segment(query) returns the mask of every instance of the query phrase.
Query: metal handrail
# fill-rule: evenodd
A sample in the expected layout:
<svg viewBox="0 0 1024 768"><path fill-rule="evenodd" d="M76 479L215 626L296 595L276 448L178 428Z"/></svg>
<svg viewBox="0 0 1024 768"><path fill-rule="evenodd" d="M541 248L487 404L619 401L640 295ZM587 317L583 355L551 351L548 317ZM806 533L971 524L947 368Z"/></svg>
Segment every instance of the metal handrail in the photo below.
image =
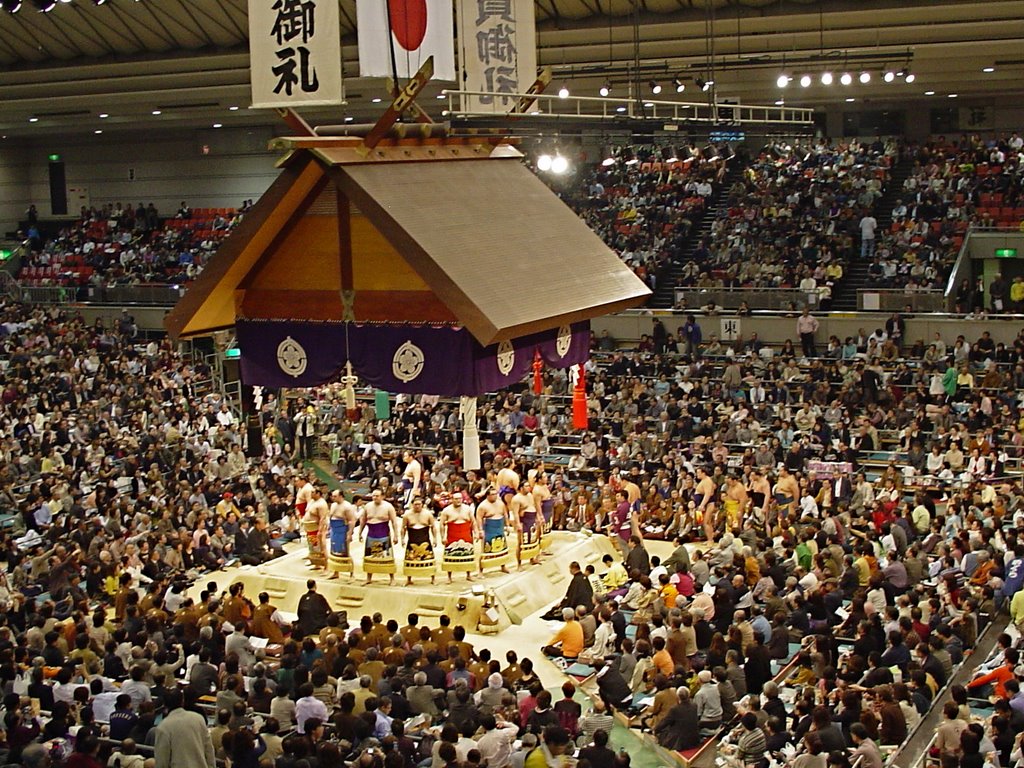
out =
<svg viewBox="0 0 1024 768"><path fill-rule="evenodd" d="M440 94L449 100L444 115L465 117L504 116L511 105L522 100L532 101L536 104L530 114L547 114L561 117L614 119L623 117L695 122L718 124L727 119L738 123L751 122L787 125L808 125L814 122L814 110L810 108L722 103L683 102L647 99L585 96L496 92L454 89L443 89ZM483 98L490 99L494 109L465 109L460 102L463 97L479 102ZM723 111L732 111L732 117L723 119Z"/></svg>

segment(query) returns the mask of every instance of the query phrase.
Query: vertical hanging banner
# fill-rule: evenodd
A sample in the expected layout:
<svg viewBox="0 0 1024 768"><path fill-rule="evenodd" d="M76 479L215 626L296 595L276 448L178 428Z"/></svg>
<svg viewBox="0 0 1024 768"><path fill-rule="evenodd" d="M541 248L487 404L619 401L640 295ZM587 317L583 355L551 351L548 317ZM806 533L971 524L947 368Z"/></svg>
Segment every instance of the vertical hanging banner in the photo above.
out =
<svg viewBox="0 0 1024 768"><path fill-rule="evenodd" d="M452 0L357 0L357 28L360 77L392 77L396 69L399 80L413 77L430 56L434 56L434 78L444 81L456 81L456 74L454 53L454 24Z"/></svg>
<svg viewBox="0 0 1024 768"><path fill-rule="evenodd" d="M514 94L526 92L533 84L537 76L534 0L459 0L459 20L460 60L465 74L463 89L470 91L487 91L495 96L463 97L462 107L465 111L507 113L520 101Z"/></svg>
<svg viewBox="0 0 1024 768"><path fill-rule="evenodd" d="M339 8L338 0L249 0L250 64L253 108L278 108L343 104L342 65Z"/></svg>

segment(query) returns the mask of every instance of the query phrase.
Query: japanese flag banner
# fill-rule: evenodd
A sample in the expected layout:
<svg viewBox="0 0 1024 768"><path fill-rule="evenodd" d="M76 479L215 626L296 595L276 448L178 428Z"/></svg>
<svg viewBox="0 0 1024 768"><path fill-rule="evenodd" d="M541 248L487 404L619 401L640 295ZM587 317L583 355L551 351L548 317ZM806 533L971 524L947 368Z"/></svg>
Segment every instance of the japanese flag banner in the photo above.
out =
<svg viewBox="0 0 1024 768"><path fill-rule="evenodd" d="M463 97L462 109L472 112L490 112L502 114L509 112L520 100L515 94L528 92L537 77L534 0L459 0L459 16L460 62L464 72L464 90L485 92L489 95Z"/></svg>
<svg viewBox="0 0 1024 768"><path fill-rule="evenodd" d="M357 28L360 77L392 77L395 69L399 79L410 79L430 56L434 56L434 78L443 81L456 81L454 47L454 13L452 0L357 0Z"/></svg>
<svg viewBox="0 0 1024 768"><path fill-rule="evenodd" d="M249 0L250 62L253 107L266 108L337 105L343 103L342 67L339 4L336 0Z"/></svg>

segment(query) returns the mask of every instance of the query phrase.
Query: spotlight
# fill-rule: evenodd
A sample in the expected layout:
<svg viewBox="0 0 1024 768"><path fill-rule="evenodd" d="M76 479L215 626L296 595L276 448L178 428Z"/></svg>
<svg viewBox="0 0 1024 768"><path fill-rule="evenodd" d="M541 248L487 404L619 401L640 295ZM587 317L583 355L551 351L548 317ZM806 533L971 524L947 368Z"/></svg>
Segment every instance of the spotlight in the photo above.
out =
<svg viewBox="0 0 1024 768"><path fill-rule="evenodd" d="M104 4L105 4L106 0L93 0L93 2L96 6L100 6Z"/></svg>
<svg viewBox="0 0 1024 768"><path fill-rule="evenodd" d="M675 86L676 93L681 93L685 91L685 83L678 77L676 77L673 82Z"/></svg>
<svg viewBox="0 0 1024 768"><path fill-rule="evenodd" d="M38 122L39 118L33 116L28 119L29 124L30 123L34 123Z"/></svg>
<svg viewBox="0 0 1024 768"><path fill-rule="evenodd" d="M865 71L861 73L859 77L859 81L863 84L868 84L871 80L871 74Z"/></svg>
<svg viewBox="0 0 1024 768"><path fill-rule="evenodd" d="M12 14L16 13L22 8L22 0L3 0L0 3L3 9Z"/></svg>
<svg viewBox="0 0 1024 768"><path fill-rule="evenodd" d="M929 90L924 92L924 95L929 96L935 95L935 91L933 90Z"/></svg>
<svg viewBox="0 0 1024 768"><path fill-rule="evenodd" d="M536 165L539 171L549 171L552 167L553 160L551 156L547 154L542 154L537 159Z"/></svg>
<svg viewBox="0 0 1024 768"><path fill-rule="evenodd" d="M805 75L801 76L800 83L801 87L806 88L810 86L812 80L810 75Z"/></svg>
<svg viewBox="0 0 1024 768"><path fill-rule="evenodd" d="M851 73L846 72L841 75L840 80L841 84L845 86L849 86L853 80Z"/></svg>
<svg viewBox="0 0 1024 768"><path fill-rule="evenodd" d="M562 85L559 90L558 93L559 98L564 99L569 98L570 92L566 85Z"/></svg>
<svg viewBox="0 0 1024 768"><path fill-rule="evenodd" d="M566 172L568 168L568 163L567 159L559 154L554 157L551 163L551 172L555 174L562 174Z"/></svg>
<svg viewBox="0 0 1024 768"><path fill-rule="evenodd" d="M41 12L46 13L51 11L56 6L56 0L32 0L33 5Z"/></svg>
<svg viewBox="0 0 1024 768"><path fill-rule="evenodd" d="M987 73L991 73L995 72L995 68L994 67L988 66L989 67L984 67L981 72Z"/></svg>
<svg viewBox="0 0 1024 768"><path fill-rule="evenodd" d="M909 84L914 82L916 80L916 76L914 74L910 73L911 74L907 74L905 78L905 82Z"/></svg>
<svg viewBox="0 0 1024 768"><path fill-rule="evenodd" d="M624 106L620 106L616 108L616 112L619 113L623 113L627 111L627 108Z"/></svg>
<svg viewBox="0 0 1024 768"><path fill-rule="evenodd" d="M162 111L158 109L155 109L150 113L154 116L160 116L162 113Z"/></svg>
<svg viewBox="0 0 1024 768"><path fill-rule="evenodd" d="M790 78L784 74L780 74L777 79L777 86L780 88L784 88L788 85Z"/></svg>
<svg viewBox="0 0 1024 768"><path fill-rule="evenodd" d="M821 74L820 81L822 85L828 86L832 85L833 81L833 76L831 72L825 72Z"/></svg>
<svg viewBox="0 0 1024 768"><path fill-rule="evenodd" d="M661 84L654 80L650 80L649 84L651 92L656 95L660 94L662 90Z"/></svg>
<svg viewBox="0 0 1024 768"><path fill-rule="evenodd" d="M848 103L851 103L855 101L855 98L853 97L849 97L844 100Z"/></svg>
<svg viewBox="0 0 1024 768"><path fill-rule="evenodd" d="M714 80L709 80L704 82L701 86L701 90L705 92L710 90L714 86L715 82Z"/></svg>
<svg viewBox="0 0 1024 768"><path fill-rule="evenodd" d="M887 71L884 73L883 80L887 83L892 83L896 78L896 74L892 71Z"/></svg>
<svg viewBox="0 0 1024 768"><path fill-rule="evenodd" d="M599 92L600 96L604 97L608 97L611 92L611 84L607 82L600 87Z"/></svg>
<svg viewBox="0 0 1024 768"><path fill-rule="evenodd" d="M955 93L950 93L949 95L948 93L948 98L953 99L957 98L959 94Z"/></svg>

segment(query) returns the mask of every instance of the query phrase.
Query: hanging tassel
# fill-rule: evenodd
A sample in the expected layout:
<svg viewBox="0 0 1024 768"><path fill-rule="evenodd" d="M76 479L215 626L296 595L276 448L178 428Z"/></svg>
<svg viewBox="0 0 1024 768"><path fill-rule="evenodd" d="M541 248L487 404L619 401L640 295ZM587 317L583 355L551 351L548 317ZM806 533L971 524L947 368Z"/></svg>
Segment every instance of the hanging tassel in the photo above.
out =
<svg viewBox="0 0 1024 768"><path fill-rule="evenodd" d="M480 445L477 424L477 397L461 396L459 411L463 426L463 470L477 470L481 468Z"/></svg>
<svg viewBox="0 0 1024 768"><path fill-rule="evenodd" d="M539 350L536 349L532 365L533 369L533 392L538 396L542 394L543 386L542 374L543 366L543 362Z"/></svg>
<svg viewBox="0 0 1024 768"><path fill-rule="evenodd" d="M351 361L346 361L346 374L341 379L341 383L345 386L344 392L346 409L350 418L355 418L356 401L355 385L359 379L353 373Z"/></svg>
<svg viewBox="0 0 1024 768"><path fill-rule="evenodd" d="M572 374L574 379L573 400L573 428L580 430L586 430L588 427L588 414L585 379L584 364L579 364L572 367Z"/></svg>

